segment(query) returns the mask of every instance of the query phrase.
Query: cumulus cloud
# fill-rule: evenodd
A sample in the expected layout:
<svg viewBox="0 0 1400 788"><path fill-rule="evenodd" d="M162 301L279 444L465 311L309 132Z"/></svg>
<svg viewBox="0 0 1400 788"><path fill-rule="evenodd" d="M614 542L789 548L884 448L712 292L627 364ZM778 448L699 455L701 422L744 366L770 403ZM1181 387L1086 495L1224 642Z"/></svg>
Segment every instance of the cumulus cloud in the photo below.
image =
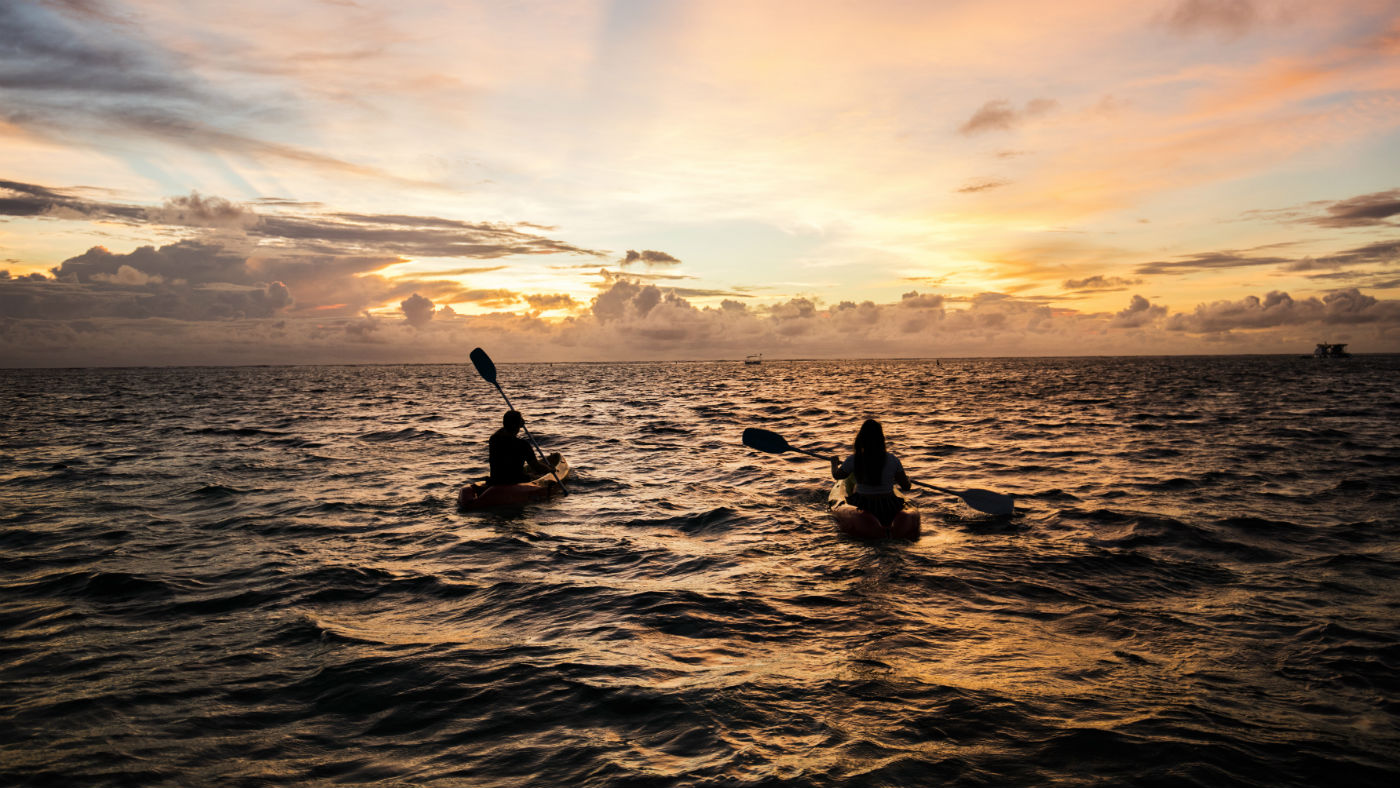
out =
<svg viewBox="0 0 1400 788"><path fill-rule="evenodd" d="M817 305L813 300L803 297L799 297L770 307L769 314L775 319L780 321L810 319L817 314Z"/></svg>
<svg viewBox="0 0 1400 788"><path fill-rule="evenodd" d="M682 261L667 253L653 250L644 250L640 252L633 250L628 250L624 258L619 262L621 266L625 266L640 262L648 267L656 265L676 265Z"/></svg>
<svg viewBox="0 0 1400 788"><path fill-rule="evenodd" d="M165 281L200 284L214 282L253 284L256 277L248 267L246 256L216 244L190 240L161 247L142 246L127 254L113 253L101 245L65 261L51 271L56 278L86 283L113 279L125 267Z"/></svg>
<svg viewBox="0 0 1400 788"><path fill-rule="evenodd" d="M375 335L379 332L379 322L372 314L365 312L357 319L344 325L343 332L351 341L368 343L379 341L380 338Z"/></svg>
<svg viewBox="0 0 1400 788"><path fill-rule="evenodd" d="M1058 355L1067 352L1110 354L1213 351L1210 343L1229 335L1240 352L1280 352L1298 344L1297 326L1308 342L1316 325L1346 326L1327 335L1362 348L1400 332L1400 301L1383 301L1349 288L1318 298L1294 299L1286 294L1199 305L1194 312L1174 314L1138 295L1119 313L1083 313L1001 293L984 293L956 299L937 293L913 293L889 303L843 301L829 308L806 296L760 307L729 299L713 307L697 307L673 291L653 283L619 280L560 322L508 312L458 317L439 307L427 332L406 319L379 319L366 313L331 315L316 310L280 313L268 319L230 318L231 322L133 319L120 310L62 310L63 298L78 295L91 301L98 291L120 302L131 299L137 288L28 277L18 280L0 278L0 314L17 314L13 304L43 290L50 310L42 319L0 319L0 365L111 363L204 363L233 360L243 363L372 362L440 361L458 359L463 344L510 346L519 360L733 358L760 351L773 356L830 357L981 355ZM425 315L435 299L411 291L400 296L404 318L415 309ZM274 283L260 289L270 304L286 304L291 291ZM252 293L253 286L205 284L201 293Z"/></svg>
<svg viewBox="0 0 1400 788"><path fill-rule="evenodd" d="M427 325L434 316L435 308L433 301L423 297L415 292L399 304L400 309L404 315L408 323L416 328L420 328Z"/></svg>
<svg viewBox="0 0 1400 788"><path fill-rule="evenodd" d="M589 314L601 328L614 335L617 341L643 348L682 347L705 342L712 334L726 332L728 323L721 315L745 319L744 313L725 309L699 309L673 291L634 281L619 279L592 300Z"/></svg>
<svg viewBox="0 0 1400 788"><path fill-rule="evenodd" d="M1166 307L1151 304L1147 299L1139 295L1134 295L1128 307L1115 315L1110 325L1116 328L1139 328L1154 323L1167 315Z"/></svg>
<svg viewBox="0 0 1400 788"><path fill-rule="evenodd" d="M1296 300L1283 291L1271 291L1262 299L1252 295L1237 301L1220 301L1198 305L1192 313L1173 314L1166 322L1167 330L1199 333L1228 331L1238 329L1258 329L1310 323L1333 324L1400 323L1400 301L1381 301L1354 288L1332 292L1321 299L1313 297Z"/></svg>
<svg viewBox="0 0 1400 788"><path fill-rule="evenodd" d="M926 309L941 309L944 305L944 296L936 294L920 294L917 290L902 294L900 303L900 307Z"/></svg>
<svg viewBox="0 0 1400 788"><path fill-rule="evenodd" d="M1021 109L1015 108L1008 100L989 100L973 114L959 129L960 133L967 135L981 134L990 131L1008 131L1027 120L1044 115L1057 108L1058 102L1051 99L1038 98L1030 101Z"/></svg>
<svg viewBox="0 0 1400 788"><path fill-rule="evenodd" d="M97 246L52 268L53 280L66 286L26 292L24 298L9 300L16 315L41 317L56 308L73 317L108 316L180 318L190 320L223 319L239 316L266 316L289 309L326 316L358 314L386 303L395 303L416 296L430 300L476 302L491 306L508 306L518 301L518 294L505 289L464 289L458 281L406 277L390 279L375 272L400 262L400 258L346 255L275 254L270 256L205 240L187 240L161 247L143 246L123 255Z"/></svg>
<svg viewBox="0 0 1400 788"><path fill-rule="evenodd" d="M855 327L866 327L871 326L879 322L882 316L882 309L872 301L867 300L858 304L851 301L842 301L832 308L831 313L838 323Z"/></svg>
<svg viewBox="0 0 1400 788"><path fill-rule="evenodd" d="M116 274L98 273L92 275L92 281L105 282L115 284L141 287L150 284L160 284L165 281L160 275L148 275L128 265L122 264L117 270Z"/></svg>
<svg viewBox="0 0 1400 788"><path fill-rule="evenodd" d="M1400 323L1400 301L1382 301L1372 296L1361 293L1354 287L1330 293L1323 297L1324 311L1323 322L1330 324L1359 324L1380 322L1391 323Z"/></svg>
<svg viewBox="0 0 1400 788"><path fill-rule="evenodd" d="M81 319L104 318L146 319L158 318L191 321L206 321L274 317L294 304L290 289L280 281L258 280L246 274L220 277L196 266L189 267L189 277L178 276L180 258L207 262L209 258L179 249L143 247L128 255L116 255L99 246L55 269L56 279L33 275L21 279L5 280L0 290L0 313L16 319Z"/></svg>
<svg viewBox="0 0 1400 788"><path fill-rule="evenodd" d="M189 196L167 198L161 208L148 210L147 218L154 223L179 226L247 229L256 225L259 218L253 210L220 197L205 197L193 191Z"/></svg>
<svg viewBox="0 0 1400 788"><path fill-rule="evenodd" d="M565 309L570 309L576 306L578 302L571 296L567 294L526 294L522 296L532 309L541 311Z"/></svg>
<svg viewBox="0 0 1400 788"><path fill-rule="evenodd" d="M430 216L313 211L320 205L261 199L253 206L195 192L168 198L158 207L91 199L87 190L0 180L0 215L30 218L111 222L183 231L191 237L163 246L142 246L124 254L97 246L50 269L54 278L72 286L37 289L3 296L15 315L36 316L61 313L70 317L156 317L195 320L265 317L280 311L347 317L417 297L437 302L472 302L486 307L508 308L520 302L520 294L505 289L472 289L451 278L503 270L503 265L464 267L425 276L390 274L386 270L413 257L488 259L548 255L604 256L597 252L538 234L535 225L464 221Z"/></svg>
<svg viewBox="0 0 1400 788"><path fill-rule="evenodd" d="M616 279L609 288L591 300L592 315L604 322L630 317L644 317L660 302L662 295L661 290L654 285L644 285L628 279Z"/></svg>
<svg viewBox="0 0 1400 788"><path fill-rule="evenodd" d="M268 284L266 288L266 293L269 303L274 310L281 310L293 306L295 302L288 287L284 283L275 281Z"/></svg>

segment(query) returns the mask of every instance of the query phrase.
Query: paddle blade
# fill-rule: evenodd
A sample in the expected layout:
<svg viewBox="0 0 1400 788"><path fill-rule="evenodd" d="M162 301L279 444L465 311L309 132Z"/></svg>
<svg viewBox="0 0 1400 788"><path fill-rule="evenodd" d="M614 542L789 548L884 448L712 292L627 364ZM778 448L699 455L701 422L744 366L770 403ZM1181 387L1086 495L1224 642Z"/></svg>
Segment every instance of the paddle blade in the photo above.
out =
<svg viewBox="0 0 1400 788"><path fill-rule="evenodd" d="M793 449L783 437L774 432L758 428L748 428L743 431L742 441L745 446L769 453L783 453Z"/></svg>
<svg viewBox="0 0 1400 788"><path fill-rule="evenodd" d="M496 369L494 363L483 349L478 347L471 351L470 358L479 374L489 383L496 384L497 380Z"/></svg>
<svg viewBox="0 0 1400 788"><path fill-rule="evenodd" d="M1013 496L982 489L969 489L956 493L968 506L981 512L996 515L1010 515L1014 513L1014 500Z"/></svg>

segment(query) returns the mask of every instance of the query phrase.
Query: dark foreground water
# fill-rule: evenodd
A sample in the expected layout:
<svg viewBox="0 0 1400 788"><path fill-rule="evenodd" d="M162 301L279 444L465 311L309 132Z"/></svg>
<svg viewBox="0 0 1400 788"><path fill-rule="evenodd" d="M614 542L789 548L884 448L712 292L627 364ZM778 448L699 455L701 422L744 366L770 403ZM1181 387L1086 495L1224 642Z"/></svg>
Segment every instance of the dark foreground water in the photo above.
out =
<svg viewBox="0 0 1400 788"><path fill-rule="evenodd" d="M922 785L1395 786L1400 774L1400 356L1349 359L1226 358L501 366L501 380L548 450L564 450L580 472L569 497L511 512L463 515L452 505L457 487L484 467L484 438L500 419L500 397L468 366L0 371L0 785L918 786ZM915 544L863 544L839 537L824 510L827 467L796 455L760 455L739 445L743 427L767 426L797 445L845 445L866 413L881 417L911 476L936 483L1017 493L1021 512L1009 520L978 515L952 499L921 494L926 536Z"/></svg>

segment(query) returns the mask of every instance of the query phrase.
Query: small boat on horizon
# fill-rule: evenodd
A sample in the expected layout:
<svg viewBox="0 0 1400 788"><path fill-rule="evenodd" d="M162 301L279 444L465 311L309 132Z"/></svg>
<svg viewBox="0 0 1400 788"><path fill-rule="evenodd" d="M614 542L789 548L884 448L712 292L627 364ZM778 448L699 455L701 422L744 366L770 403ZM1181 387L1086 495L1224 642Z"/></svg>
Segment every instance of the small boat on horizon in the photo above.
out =
<svg viewBox="0 0 1400 788"><path fill-rule="evenodd" d="M762 354L750 354L744 358L744 363L750 365L756 365L761 363L762 359Z"/></svg>
<svg viewBox="0 0 1400 788"><path fill-rule="evenodd" d="M1313 354L1313 358L1348 358L1352 355L1345 351L1346 343L1318 343Z"/></svg>

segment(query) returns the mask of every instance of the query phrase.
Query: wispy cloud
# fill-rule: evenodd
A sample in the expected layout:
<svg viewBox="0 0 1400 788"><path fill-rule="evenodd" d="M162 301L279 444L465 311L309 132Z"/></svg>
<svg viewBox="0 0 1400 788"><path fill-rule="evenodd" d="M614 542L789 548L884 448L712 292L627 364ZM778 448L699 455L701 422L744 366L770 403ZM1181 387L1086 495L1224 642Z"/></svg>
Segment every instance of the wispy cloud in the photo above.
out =
<svg viewBox="0 0 1400 788"><path fill-rule="evenodd" d="M667 253L654 250L644 250L640 252L633 250L628 250L623 258L619 261L619 265L626 266L639 262L649 267L657 265L677 265L682 261Z"/></svg>
<svg viewBox="0 0 1400 788"><path fill-rule="evenodd" d="M1161 18L1162 23L1175 32L1185 35L1207 32L1219 33L1231 36L1239 36L1251 30L1263 21L1264 17L1255 0L1178 0Z"/></svg>
<svg viewBox="0 0 1400 788"><path fill-rule="evenodd" d="M1045 115L1058 107L1058 102L1052 99L1038 98L1028 101L1022 109L1017 109L1008 100L992 100L981 106L958 130L965 135L973 135L993 131L1009 131L1029 119Z"/></svg>
<svg viewBox="0 0 1400 788"><path fill-rule="evenodd" d="M1301 221L1319 226L1341 228L1387 226L1397 226L1392 217L1400 216L1400 188L1351 198L1326 205L1324 209L1326 215L1306 218Z"/></svg>
<svg viewBox="0 0 1400 788"><path fill-rule="evenodd" d="M98 2L44 3L0 2L0 28L6 31L0 54L0 121L51 136L98 144L115 136L158 141L198 152L215 151L302 164L330 172L420 186L436 185L242 130L291 122L298 101L291 94L268 92L251 99L200 77L187 57L144 35L140 26L122 24Z"/></svg>
<svg viewBox="0 0 1400 788"><path fill-rule="evenodd" d="M520 229L521 225L453 220L439 217L396 214L376 215L357 213L281 213L271 209L283 207L278 203L260 204L261 211L220 198L196 194L167 198L159 208L85 199L76 195L73 190L0 180L0 215L121 221L128 224L179 227L215 227L240 230L250 237L280 244L283 248L319 254L402 256L489 259L518 255L575 255L604 258L607 254Z"/></svg>
<svg viewBox="0 0 1400 788"><path fill-rule="evenodd" d="M1065 290L1079 293L1120 291L1141 283L1142 279L1120 277L1116 276L1094 275L1087 278L1066 280L1061 284Z"/></svg>
<svg viewBox="0 0 1400 788"><path fill-rule="evenodd" d="M1229 251L1205 252L1187 255L1175 260L1149 262L1137 265L1134 272L1141 275L1181 274L1204 271L1255 267L1281 264L1290 262L1290 258L1266 256L1255 256Z"/></svg>
<svg viewBox="0 0 1400 788"><path fill-rule="evenodd" d="M956 190L960 193L974 193L986 191L1003 187L1009 185L1010 181L998 178L978 178Z"/></svg>
<svg viewBox="0 0 1400 788"><path fill-rule="evenodd" d="M1382 265L1400 262L1400 240L1390 240L1377 242L1331 254L1305 258L1291 263L1283 268L1287 271L1298 272L1325 269L1333 269L1361 265Z"/></svg>

